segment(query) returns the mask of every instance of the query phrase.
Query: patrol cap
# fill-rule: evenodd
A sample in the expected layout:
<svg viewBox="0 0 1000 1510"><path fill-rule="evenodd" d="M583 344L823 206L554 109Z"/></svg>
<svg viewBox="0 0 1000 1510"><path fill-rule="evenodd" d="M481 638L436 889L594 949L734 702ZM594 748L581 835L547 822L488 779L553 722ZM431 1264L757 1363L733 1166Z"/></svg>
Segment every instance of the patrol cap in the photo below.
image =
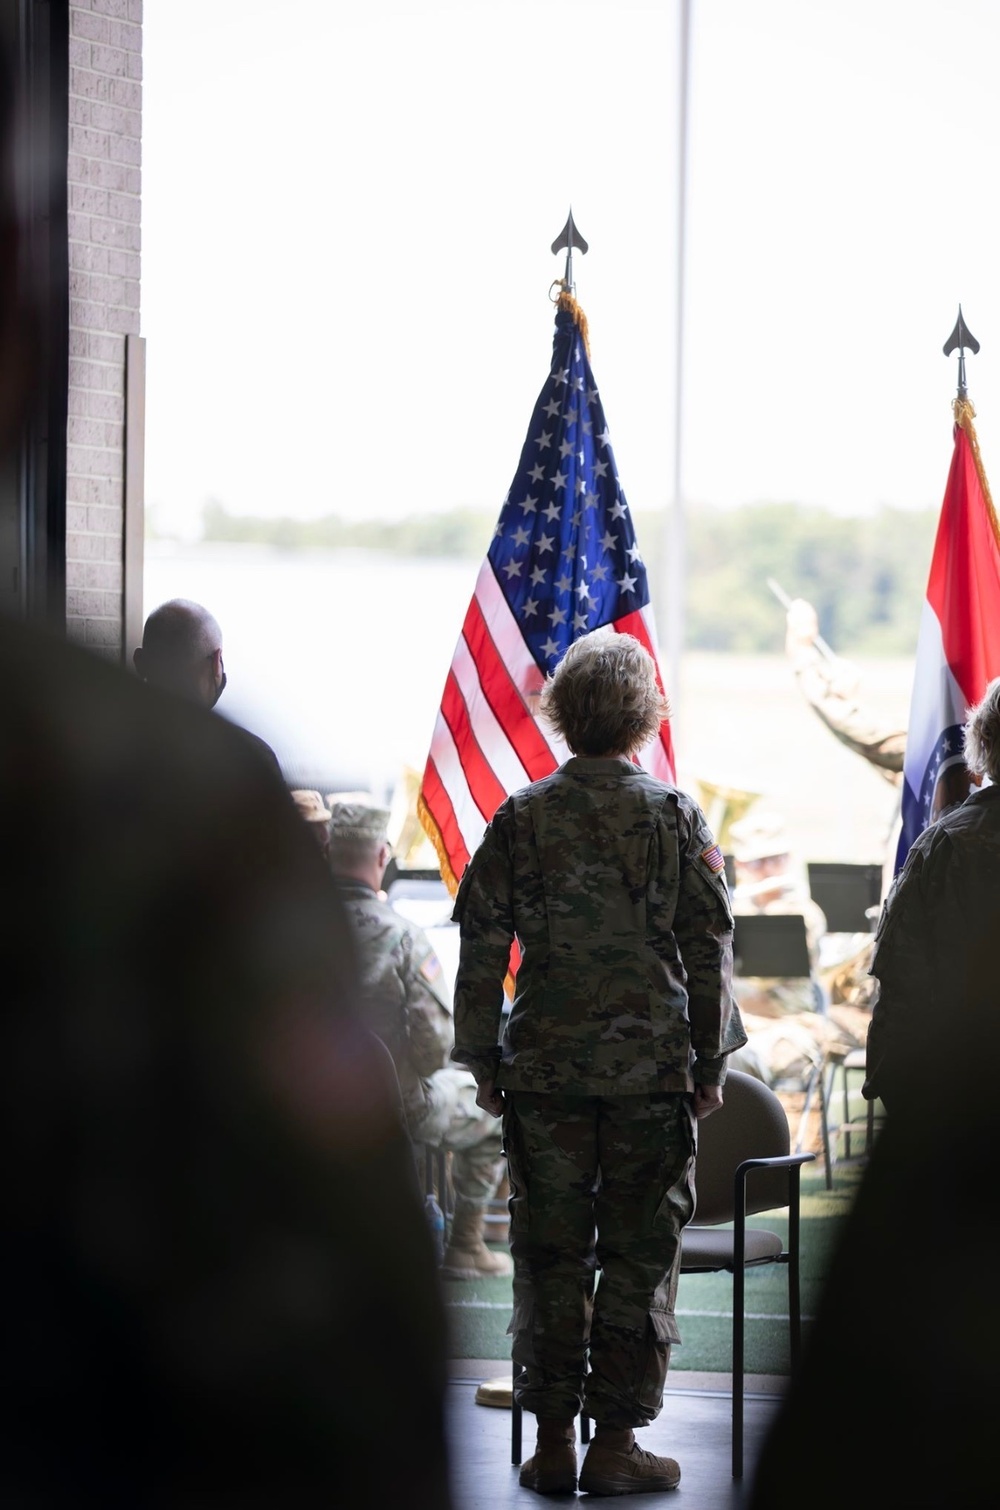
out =
<svg viewBox="0 0 1000 1510"><path fill-rule="evenodd" d="M789 854L790 846L782 817L775 813L761 812L739 820L730 826L729 836L735 860L742 863Z"/></svg>
<svg viewBox="0 0 1000 1510"><path fill-rule="evenodd" d="M391 810L379 804L369 791L328 793L325 800L330 811L330 830L332 839L353 842L376 842L386 839Z"/></svg>
<svg viewBox="0 0 1000 1510"><path fill-rule="evenodd" d="M290 794L301 817L310 822L326 822L330 819L331 814L318 791L307 789L293 789Z"/></svg>

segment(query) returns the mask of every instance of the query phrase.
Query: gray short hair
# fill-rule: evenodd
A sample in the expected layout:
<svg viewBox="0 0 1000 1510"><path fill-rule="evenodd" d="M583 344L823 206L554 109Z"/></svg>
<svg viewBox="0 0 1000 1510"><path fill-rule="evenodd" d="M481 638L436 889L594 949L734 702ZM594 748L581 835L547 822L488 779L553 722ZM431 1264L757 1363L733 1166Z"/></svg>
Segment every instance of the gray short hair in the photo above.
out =
<svg viewBox="0 0 1000 1510"><path fill-rule="evenodd" d="M662 720L669 716L669 705L660 688L654 658L634 636L601 628L573 642L543 689L538 709L576 755L600 756L634 754L657 735Z"/></svg>
<svg viewBox="0 0 1000 1510"><path fill-rule="evenodd" d="M979 776L987 775L993 783L1000 784L1000 676L990 682L981 701L969 709L965 729L965 763L972 773Z"/></svg>

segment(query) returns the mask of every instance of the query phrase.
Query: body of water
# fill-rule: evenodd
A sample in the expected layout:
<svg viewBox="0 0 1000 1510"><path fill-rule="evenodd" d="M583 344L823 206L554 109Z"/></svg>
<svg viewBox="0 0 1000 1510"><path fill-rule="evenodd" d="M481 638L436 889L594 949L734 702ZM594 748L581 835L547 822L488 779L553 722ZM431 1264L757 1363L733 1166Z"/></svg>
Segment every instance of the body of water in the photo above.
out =
<svg viewBox="0 0 1000 1510"><path fill-rule="evenodd" d="M247 546L150 544L145 557L145 612L172 597L189 597L207 606L222 624L228 684L219 711L254 730L274 747L289 782L330 790L361 786L389 797L406 768L422 771L445 680L480 561L427 561L359 551L288 553ZM842 746L804 703L784 656L735 656L691 652L682 659L680 688L671 689L679 783L694 792L702 779L759 793L760 804L782 812L802 858L881 862L897 793L868 763ZM906 727L912 680L912 659L859 661L859 700L893 727Z"/></svg>

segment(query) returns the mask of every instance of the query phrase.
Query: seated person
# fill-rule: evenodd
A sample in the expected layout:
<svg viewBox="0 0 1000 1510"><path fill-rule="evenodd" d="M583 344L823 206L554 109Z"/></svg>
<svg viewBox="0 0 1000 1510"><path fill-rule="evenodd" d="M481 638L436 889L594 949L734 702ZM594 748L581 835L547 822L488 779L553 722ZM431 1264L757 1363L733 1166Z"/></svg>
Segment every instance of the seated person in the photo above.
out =
<svg viewBox="0 0 1000 1510"><path fill-rule="evenodd" d="M477 1083L471 1072L449 1061L454 1039L453 1016L442 967L423 929L391 908L380 889L391 851L386 830L390 814L366 792L329 794L330 828L329 865L358 942L362 997L371 1027L387 1046L395 1064L408 1127L412 1140L450 1151L455 1210L441 1271L445 1278L465 1280L511 1274L511 1256L486 1247L483 1234L486 1210L506 1172L501 1124L476 1104Z"/></svg>

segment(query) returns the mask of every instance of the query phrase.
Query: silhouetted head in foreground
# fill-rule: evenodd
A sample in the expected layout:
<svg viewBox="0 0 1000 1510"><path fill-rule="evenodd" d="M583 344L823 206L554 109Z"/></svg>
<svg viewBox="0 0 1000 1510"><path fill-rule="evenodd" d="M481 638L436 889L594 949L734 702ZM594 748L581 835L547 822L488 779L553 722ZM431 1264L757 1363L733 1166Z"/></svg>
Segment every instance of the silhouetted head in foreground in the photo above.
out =
<svg viewBox="0 0 1000 1510"><path fill-rule="evenodd" d="M222 632L213 615L200 604L184 599L175 599L164 603L149 615L144 626L142 646L134 651L133 660L136 672L145 681L166 690L185 696L207 708L214 707L227 684L222 652Z"/></svg>

